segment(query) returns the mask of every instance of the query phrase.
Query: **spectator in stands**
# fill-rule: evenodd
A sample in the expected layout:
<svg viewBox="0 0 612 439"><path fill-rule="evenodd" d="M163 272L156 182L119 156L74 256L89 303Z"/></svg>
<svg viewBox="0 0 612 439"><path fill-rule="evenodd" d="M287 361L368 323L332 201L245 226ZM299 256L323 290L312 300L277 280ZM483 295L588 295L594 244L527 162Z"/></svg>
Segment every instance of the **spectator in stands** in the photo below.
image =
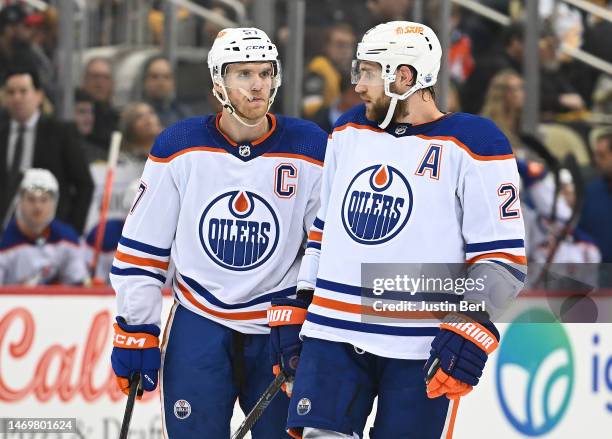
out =
<svg viewBox="0 0 612 439"><path fill-rule="evenodd" d="M513 70L506 69L497 73L490 82L486 95L482 111L482 115L494 121L498 127L502 130L510 142L516 155L521 157L525 154L522 148L522 142L520 138L520 124L525 95L521 76Z"/></svg>
<svg viewBox="0 0 612 439"><path fill-rule="evenodd" d="M109 149L110 138L113 131L117 129L119 114L117 110L113 107L112 100L114 87L113 76L113 68L111 63L108 59L96 57L90 60L85 66L81 88L90 95L92 96L95 102L95 121L92 133L88 136L88 140L95 145L105 151Z"/></svg>
<svg viewBox="0 0 612 439"><path fill-rule="evenodd" d="M540 111L544 119L553 120L556 114L585 110L585 105L583 99L560 69L560 63L558 42L558 38L553 34L551 30L547 30L542 36L539 43L540 67Z"/></svg>
<svg viewBox="0 0 612 439"><path fill-rule="evenodd" d="M86 92L81 89L77 89L75 93L74 111L73 118L75 125L80 136L80 141L85 153L87 159L90 163L96 160L105 160L107 156L106 152L89 141L88 139L93 131L95 122L94 99Z"/></svg>
<svg viewBox="0 0 612 439"><path fill-rule="evenodd" d="M449 72L452 80L459 84L463 84L474 70L475 64L472 54L472 45L470 37L460 28L461 20L461 7L455 4L452 6L451 23L451 44L448 55Z"/></svg>
<svg viewBox="0 0 612 439"><path fill-rule="evenodd" d="M350 76L346 75L342 77L340 90L341 94L332 105L322 108L314 114L311 120L319 125L324 130L329 133L331 133L332 128L338 118L352 107L362 103L351 82Z"/></svg>
<svg viewBox="0 0 612 439"><path fill-rule="evenodd" d="M167 58L161 56L157 56L150 59L146 64L144 68L143 93L143 100L149 104L155 111L161 122L164 127L168 127L177 121L188 117L190 113L189 109L177 101L175 96L176 90L173 70L171 65Z"/></svg>
<svg viewBox="0 0 612 439"><path fill-rule="evenodd" d="M41 114L40 107L42 96L39 79L35 70L15 68L7 73L4 83L5 104L8 114L0 119L0 219L5 225L12 212L13 199L16 193L24 171L32 167L49 169L59 182L60 199L57 210L58 218L69 223L78 231L82 231L90 201L93 187L85 156L79 145L77 132L73 125L66 124Z"/></svg>
<svg viewBox="0 0 612 439"><path fill-rule="evenodd" d="M70 226L54 218L58 202L59 190L58 182L49 170L33 168L26 171L19 189L16 215L8 225L0 242L0 285L15 285L74 284L74 285L87 283L88 275L77 232Z"/></svg>
<svg viewBox="0 0 612 439"><path fill-rule="evenodd" d="M119 123L123 137L123 142L113 182L112 193L112 200L106 221L103 239L99 251L99 260L95 273L95 278L100 281L108 283L108 277L117 245L121 235L124 221L128 214L135 195L139 188L139 180L144 168L147 157L156 137L161 131L161 124L154 110L147 103L137 102L128 104L122 112ZM87 258L89 265L94 260L95 246L99 225L99 215L105 186L106 170L106 162L95 162L90 165L95 184L94 196L90 208L86 228Z"/></svg>
<svg viewBox="0 0 612 439"><path fill-rule="evenodd" d="M4 7L0 12L0 80L2 80L12 66L19 65L24 65L36 71L48 95L52 97L55 89L53 69L53 65L42 49L31 41L32 37L31 29L28 28L27 23L28 16L22 6L17 4Z"/></svg>
<svg viewBox="0 0 612 439"><path fill-rule="evenodd" d="M309 118L322 107L331 105L340 95L340 83L342 78L350 75L351 64L356 48L356 37L351 25L344 23L338 23L327 29L324 49L324 53L312 59L307 68L304 83L304 115Z"/></svg>
<svg viewBox="0 0 612 439"><path fill-rule="evenodd" d="M586 187L585 196L579 227L589 234L598 246L602 254L602 262L607 263L612 262L612 229L611 225L612 219L612 130L606 129L595 133L593 145L595 162L599 175ZM609 273L609 280L612 280L612 273Z"/></svg>
<svg viewBox="0 0 612 439"><path fill-rule="evenodd" d="M501 48L496 45L489 50L475 61L476 65L474 70L465 83L463 87L463 91L461 101L463 104L463 110L470 113L477 113L481 112L485 96L491 80L498 72L509 69L518 72L522 72L522 65L524 49L523 45L524 31L524 26L520 23L514 23L505 29L502 34L502 41L503 47Z"/></svg>

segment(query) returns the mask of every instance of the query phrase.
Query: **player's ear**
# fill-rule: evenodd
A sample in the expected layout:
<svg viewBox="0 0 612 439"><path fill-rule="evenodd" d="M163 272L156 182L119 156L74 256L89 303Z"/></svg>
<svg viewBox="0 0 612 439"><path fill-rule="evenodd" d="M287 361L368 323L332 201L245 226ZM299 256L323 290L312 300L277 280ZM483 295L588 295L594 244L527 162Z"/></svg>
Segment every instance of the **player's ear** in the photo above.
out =
<svg viewBox="0 0 612 439"><path fill-rule="evenodd" d="M414 84L414 75L413 71L408 65L402 65L398 67L396 75L396 81L398 90L402 93L408 90L408 88Z"/></svg>

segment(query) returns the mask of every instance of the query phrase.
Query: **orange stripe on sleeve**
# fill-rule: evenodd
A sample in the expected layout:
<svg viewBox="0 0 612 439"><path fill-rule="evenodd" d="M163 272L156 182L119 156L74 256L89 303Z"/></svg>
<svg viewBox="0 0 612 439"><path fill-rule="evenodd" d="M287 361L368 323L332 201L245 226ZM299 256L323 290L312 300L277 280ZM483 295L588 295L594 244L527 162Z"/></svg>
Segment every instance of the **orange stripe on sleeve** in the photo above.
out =
<svg viewBox="0 0 612 439"><path fill-rule="evenodd" d="M145 258L127 254L120 251L116 251L115 258L123 262L128 263L135 265L152 267L157 268L164 270L168 270L169 262L166 262L150 258Z"/></svg>
<svg viewBox="0 0 612 439"><path fill-rule="evenodd" d="M523 265L527 265L527 258L524 256L519 256L503 252L495 252L491 253L486 253L470 258L466 263L474 263L478 261L483 259L496 258L506 259L518 264Z"/></svg>
<svg viewBox="0 0 612 439"><path fill-rule="evenodd" d="M320 242L322 241L322 232L316 231L310 231L308 236L308 240L310 240Z"/></svg>
<svg viewBox="0 0 612 439"><path fill-rule="evenodd" d="M429 319L434 320L434 319L441 320L448 313L444 312L410 311L390 311L386 310L382 311L375 310L373 306L369 306L361 304L353 304L327 298L325 298L315 295L312 301L313 305L321 306L321 307L354 314L375 316L393 318L427 320Z"/></svg>
<svg viewBox="0 0 612 439"><path fill-rule="evenodd" d="M267 315L265 310L259 311L238 312L232 313L221 312L209 308L197 301L186 287L182 283L177 280L178 287L187 300L194 306L203 311L209 314L220 318L232 320L243 320L266 319Z"/></svg>

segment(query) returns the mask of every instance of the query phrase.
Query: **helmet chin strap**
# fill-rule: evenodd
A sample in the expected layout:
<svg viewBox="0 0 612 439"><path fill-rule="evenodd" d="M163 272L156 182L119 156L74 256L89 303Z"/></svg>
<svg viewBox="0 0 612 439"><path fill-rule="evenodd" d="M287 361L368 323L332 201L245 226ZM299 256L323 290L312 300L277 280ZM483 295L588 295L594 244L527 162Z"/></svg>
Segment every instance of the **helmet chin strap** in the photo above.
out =
<svg viewBox="0 0 612 439"><path fill-rule="evenodd" d="M237 113L229 98L226 87L223 83L217 83L222 89L224 97L222 96L213 88L213 94L222 105L238 122L245 126L250 127L255 127L261 124L266 118L265 114L260 120L253 124L248 123L241 118ZM252 95L242 88L237 89L250 101L253 99ZM274 101L277 89L275 89L271 96L269 102L267 112L269 110Z"/></svg>
<svg viewBox="0 0 612 439"><path fill-rule="evenodd" d="M421 88L418 84L416 84L403 94L399 95L390 91L390 87L391 81L385 79L384 87L385 89L385 94L392 98L388 108L386 115L383 121L379 125L380 128L385 129L389 124L392 120L398 101L399 100L405 100L414 93Z"/></svg>

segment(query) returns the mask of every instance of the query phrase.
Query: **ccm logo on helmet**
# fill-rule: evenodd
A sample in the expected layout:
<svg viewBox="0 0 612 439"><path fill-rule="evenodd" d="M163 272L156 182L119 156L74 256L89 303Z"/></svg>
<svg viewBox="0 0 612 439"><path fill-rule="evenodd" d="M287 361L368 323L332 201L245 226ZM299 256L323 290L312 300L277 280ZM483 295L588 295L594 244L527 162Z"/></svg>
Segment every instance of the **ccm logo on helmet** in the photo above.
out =
<svg viewBox="0 0 612 439"><path fill-rule="evenodd" d="M140 337L128 336L121 334L115 334L114 343L117 345L128 347L133 346L137 346L144 349L147 338L145 337Z"/></svg>
<svg viewBox="0 0 612 439"><path fill-rule="evenodd" d="M259 45L257 46L247 46L245 50L257 50L266 49L266 46L264 45Z"/></svg>

